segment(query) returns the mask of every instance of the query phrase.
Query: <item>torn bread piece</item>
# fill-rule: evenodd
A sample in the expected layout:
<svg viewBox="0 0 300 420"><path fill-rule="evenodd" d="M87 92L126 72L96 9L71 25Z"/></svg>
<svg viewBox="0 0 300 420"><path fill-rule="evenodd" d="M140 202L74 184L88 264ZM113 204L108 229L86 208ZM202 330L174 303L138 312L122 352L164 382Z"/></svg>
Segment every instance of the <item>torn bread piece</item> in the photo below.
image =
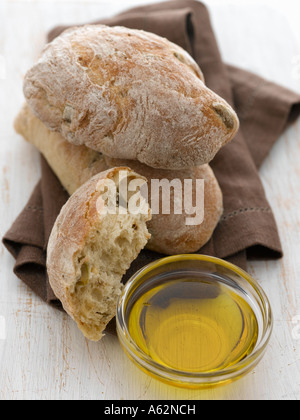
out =
<svg viewBox="0 0 300 420"><path fill-rule="evenodd" d="M50 284L56 296L62 303L65 310L75 321L86 338L93 341L100 341L107 325L116 313L117 302L122 290L122 277L147 243L150 237L146 224L151 218L150 208L138 189L135 193L126 188L125 197L120 195L120 174L127 173L129 186L132 180L140 185L146 180L128 168L115 168L98 174L76 191L63 208L55 224L49 241L47 253L47 268ZM133 214L127 211L125 207L133 199L143 205L143 211ZM116 210L115 215L106 210L109 204L116 198Z"/></svg>

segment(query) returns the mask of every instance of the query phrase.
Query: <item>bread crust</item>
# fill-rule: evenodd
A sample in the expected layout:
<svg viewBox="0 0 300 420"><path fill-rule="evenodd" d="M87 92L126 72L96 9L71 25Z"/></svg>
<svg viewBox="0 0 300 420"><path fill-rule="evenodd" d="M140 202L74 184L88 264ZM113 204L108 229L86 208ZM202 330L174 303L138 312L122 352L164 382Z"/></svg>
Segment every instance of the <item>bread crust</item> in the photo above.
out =
<svg viewBox="0 0 300 420"><path fill-rule="evenodd" d="M82 279L83 253L88 241L101 229L107 233L107 216L99 214L99 198L101 194L101 190L106 184L107 180L112 180L120 171L125 170L134 178L141 178L128 168L115 168L99 174L94 177L77 190L62 209L53 228L49 241L47 252L47 270L50 284L57 298L61 301L66 312L76 321L79 328L88 339L98 341L102 336L107 324L115 315L117 299L122 289L121 280L132 262L146 244L150 236L146 228L146 223L151 217L150 212L146 215L137 216L141 226L139 233L133 233L133 235L140 235L140 241L138 246L130 248L131 260L127 261L125 255L122 260L118 255L110 255L112 263L115 258L118 272L113 272L108 283L104 281L108 274L100 272L97 279L96 286L100 294L106 287L108 296L111 302L104 315L100 314L91 329L80 315L78 302L75 298L76 287ZM106 241L101 243L103 238L100 233L98 240L99 249L106 247ZM99 261L108 271L112 268L109 263ZM93 259L102 258L99 254L93 252ZM117 223L117 216L109 216L114 217L113 224Z"/></svg>
<svg viewBox="0 0 300 420"><path fill-rule="evenodd" d="M181 214L174 214L174 209L171 205L171 214L153 214L152 219L147 224L151 237L147 245L150 250L168 255L181 254L197 252L210 240L223 214L223 195L218 182L211 167L207 164L202 166L179 171L165 170L154 169L138 162L115 159L105 157L107 165L111 167L118 166L127 166L144 176L148 181L150 187L152 179L173 181L175 179L179 179L183 185L185 180L192 180L193 184L192 193L195 199L197 185L195 180L204 180L204 218L201 224L189 227L186 223L187 218L190 217L185 211ZM182 200L182 195L174 190L171 193L171 204L176 200ZM151 188L148 189L148 199L151 207ZM160 195L160 207L162 203L162 195Z"/></svg>
<svg viewBox="0 0 300 420"><path fill-rule="evenodd" d="M94 176L99 173L109 169L104 159L103 155L84 146L75 146L64 139L59 133L51 131L37 118L34 115L27 104L25 104L15 119L14 125L16 132L24 137L24 139L37 148L42 154L56 175L67 192L71 195L86 182Z"/></svg>
<svg viewBox="0 0 300 420"><path fill-rule="evenodd" d="M112 28L102 25L88 25L83 27L68 29L45 48L39 61L27 72L24 83L24 91L25 97L36 116L51 130L61 133L64 138L76 145L85 145L94 150L115 158L137 160L151 167L166 169L181 169L200 165L210 162L222 146L232 139L239 127L238 118L230 106L221 98L205 86L201 70L187 52L165 39L147 32L119 27Z"/></svg>

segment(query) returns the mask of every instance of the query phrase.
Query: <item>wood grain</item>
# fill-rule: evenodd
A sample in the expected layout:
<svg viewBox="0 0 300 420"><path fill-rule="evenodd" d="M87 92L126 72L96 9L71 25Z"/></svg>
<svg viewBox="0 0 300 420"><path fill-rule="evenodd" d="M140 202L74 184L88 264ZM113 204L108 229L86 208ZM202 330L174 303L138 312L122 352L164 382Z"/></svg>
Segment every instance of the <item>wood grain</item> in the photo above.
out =
<svg viewBox="0 0 300 420"><path fill-rule="evenodd" d="M300 314L300 168L300 120L278 141L261 170L261 176L277 219L286 257L280 261L252 262L248 270L256 277L267 293L273 306L275 321L274 333L266 356L256 369L244 379L224 387L203 391L186 391L169 387L150 378L140 371L127 359L115 337L107 336L98 344L86 342L71 319L46 305L12 274L13 260L1 244L0 249L0 316L6 320L6 340L0 340L0 399L20 400L73 399L87 400L94 399L169 399L300 400L300 340L295 338L295 317ZM14 117L23 102L22 77L35 60L44 42L46 31L58 24L72 24L109 16L127 8L148 1L92 1L2 0L0 6L0 65L5 63L6 77L0 79L0 139L1 143L0 166L0 233L2 237L23 207L40 175L38 153L14 133L12 126ZM297 66L300 49L298 20L300 13L300 2L269 0L259 1L209 0L209 6L222 54L227 62L243 67L300 92L300 72Z"/></svg>

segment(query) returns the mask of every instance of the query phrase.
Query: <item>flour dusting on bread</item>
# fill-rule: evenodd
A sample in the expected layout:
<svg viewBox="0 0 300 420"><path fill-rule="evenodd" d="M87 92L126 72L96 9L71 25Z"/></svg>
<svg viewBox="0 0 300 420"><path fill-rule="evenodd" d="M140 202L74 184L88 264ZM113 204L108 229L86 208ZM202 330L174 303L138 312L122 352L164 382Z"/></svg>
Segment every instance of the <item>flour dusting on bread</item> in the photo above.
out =
<svg viewBox="0 0 300 420"><path fill-rule="evenodd" d="M47 46L38 62L26 75L24 83L24 94L35 115L52 130L60 132L65 139L76 145L84 144L90 148L114 158L137 160L152 167L164 169L181 169L209 163L221 148L233 138L239 126L238 118L228 103L205 86L201 70L189 54L176 45L163 38L147 32L119 27L110 28L103 25L88 25L82 27L69 29Z"/></svg>

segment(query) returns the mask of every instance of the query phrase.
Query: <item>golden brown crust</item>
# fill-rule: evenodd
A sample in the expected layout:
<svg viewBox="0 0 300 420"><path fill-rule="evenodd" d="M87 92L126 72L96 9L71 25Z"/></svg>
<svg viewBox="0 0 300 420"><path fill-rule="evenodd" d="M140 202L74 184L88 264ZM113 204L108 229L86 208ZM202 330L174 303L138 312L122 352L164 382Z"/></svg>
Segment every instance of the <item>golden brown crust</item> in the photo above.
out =
<svg viewBox="0 0 300 420"><path fill-rule="evenodd" d="M148 249L168 255L190 253L197 252L211 239L212 235L220 220L223 213L223 196L220 187L212 169L208 164L199 167L178 171L154 169L135 161L122 160L105 157L107 165L112 167L124 165L130 167L148 180L148 185L150 185L152 179L156 179L161 180L165 179L171 181L178 178L183 184L185 180L193 180L193 194L195 197L196 184L196 180L204 180L204 218L203 223L195 226L187 226L186 221L189 216L185 211L181 215L174 214L174 210L171 205L171 214L152 214L152 220L148 222L148 227L151 237L147 245ZM151 206L151 188L149 188L149 202ZM175 190L171 195L171 202L174 202L174 198ZM176 196L178 200L182 200L182 196Z"/></svg>
<svg viewBox="0 0 300 420"><path fill-rule="evenodd" d="M125 159L137 160L152 167L170 169L180 169L204 164L210 162L221 147L232 139L239 126L237 115L228 104L204 85L201 71L192 58L181 48L160 37L146 32L118 27L111 28L101 25L91 25L67 30L46 47L39 61L26 75L24 85L24 94L35 115L52 130L59 132L71 143L78 145L84 144L90 148L110 156Z"/></svg>

